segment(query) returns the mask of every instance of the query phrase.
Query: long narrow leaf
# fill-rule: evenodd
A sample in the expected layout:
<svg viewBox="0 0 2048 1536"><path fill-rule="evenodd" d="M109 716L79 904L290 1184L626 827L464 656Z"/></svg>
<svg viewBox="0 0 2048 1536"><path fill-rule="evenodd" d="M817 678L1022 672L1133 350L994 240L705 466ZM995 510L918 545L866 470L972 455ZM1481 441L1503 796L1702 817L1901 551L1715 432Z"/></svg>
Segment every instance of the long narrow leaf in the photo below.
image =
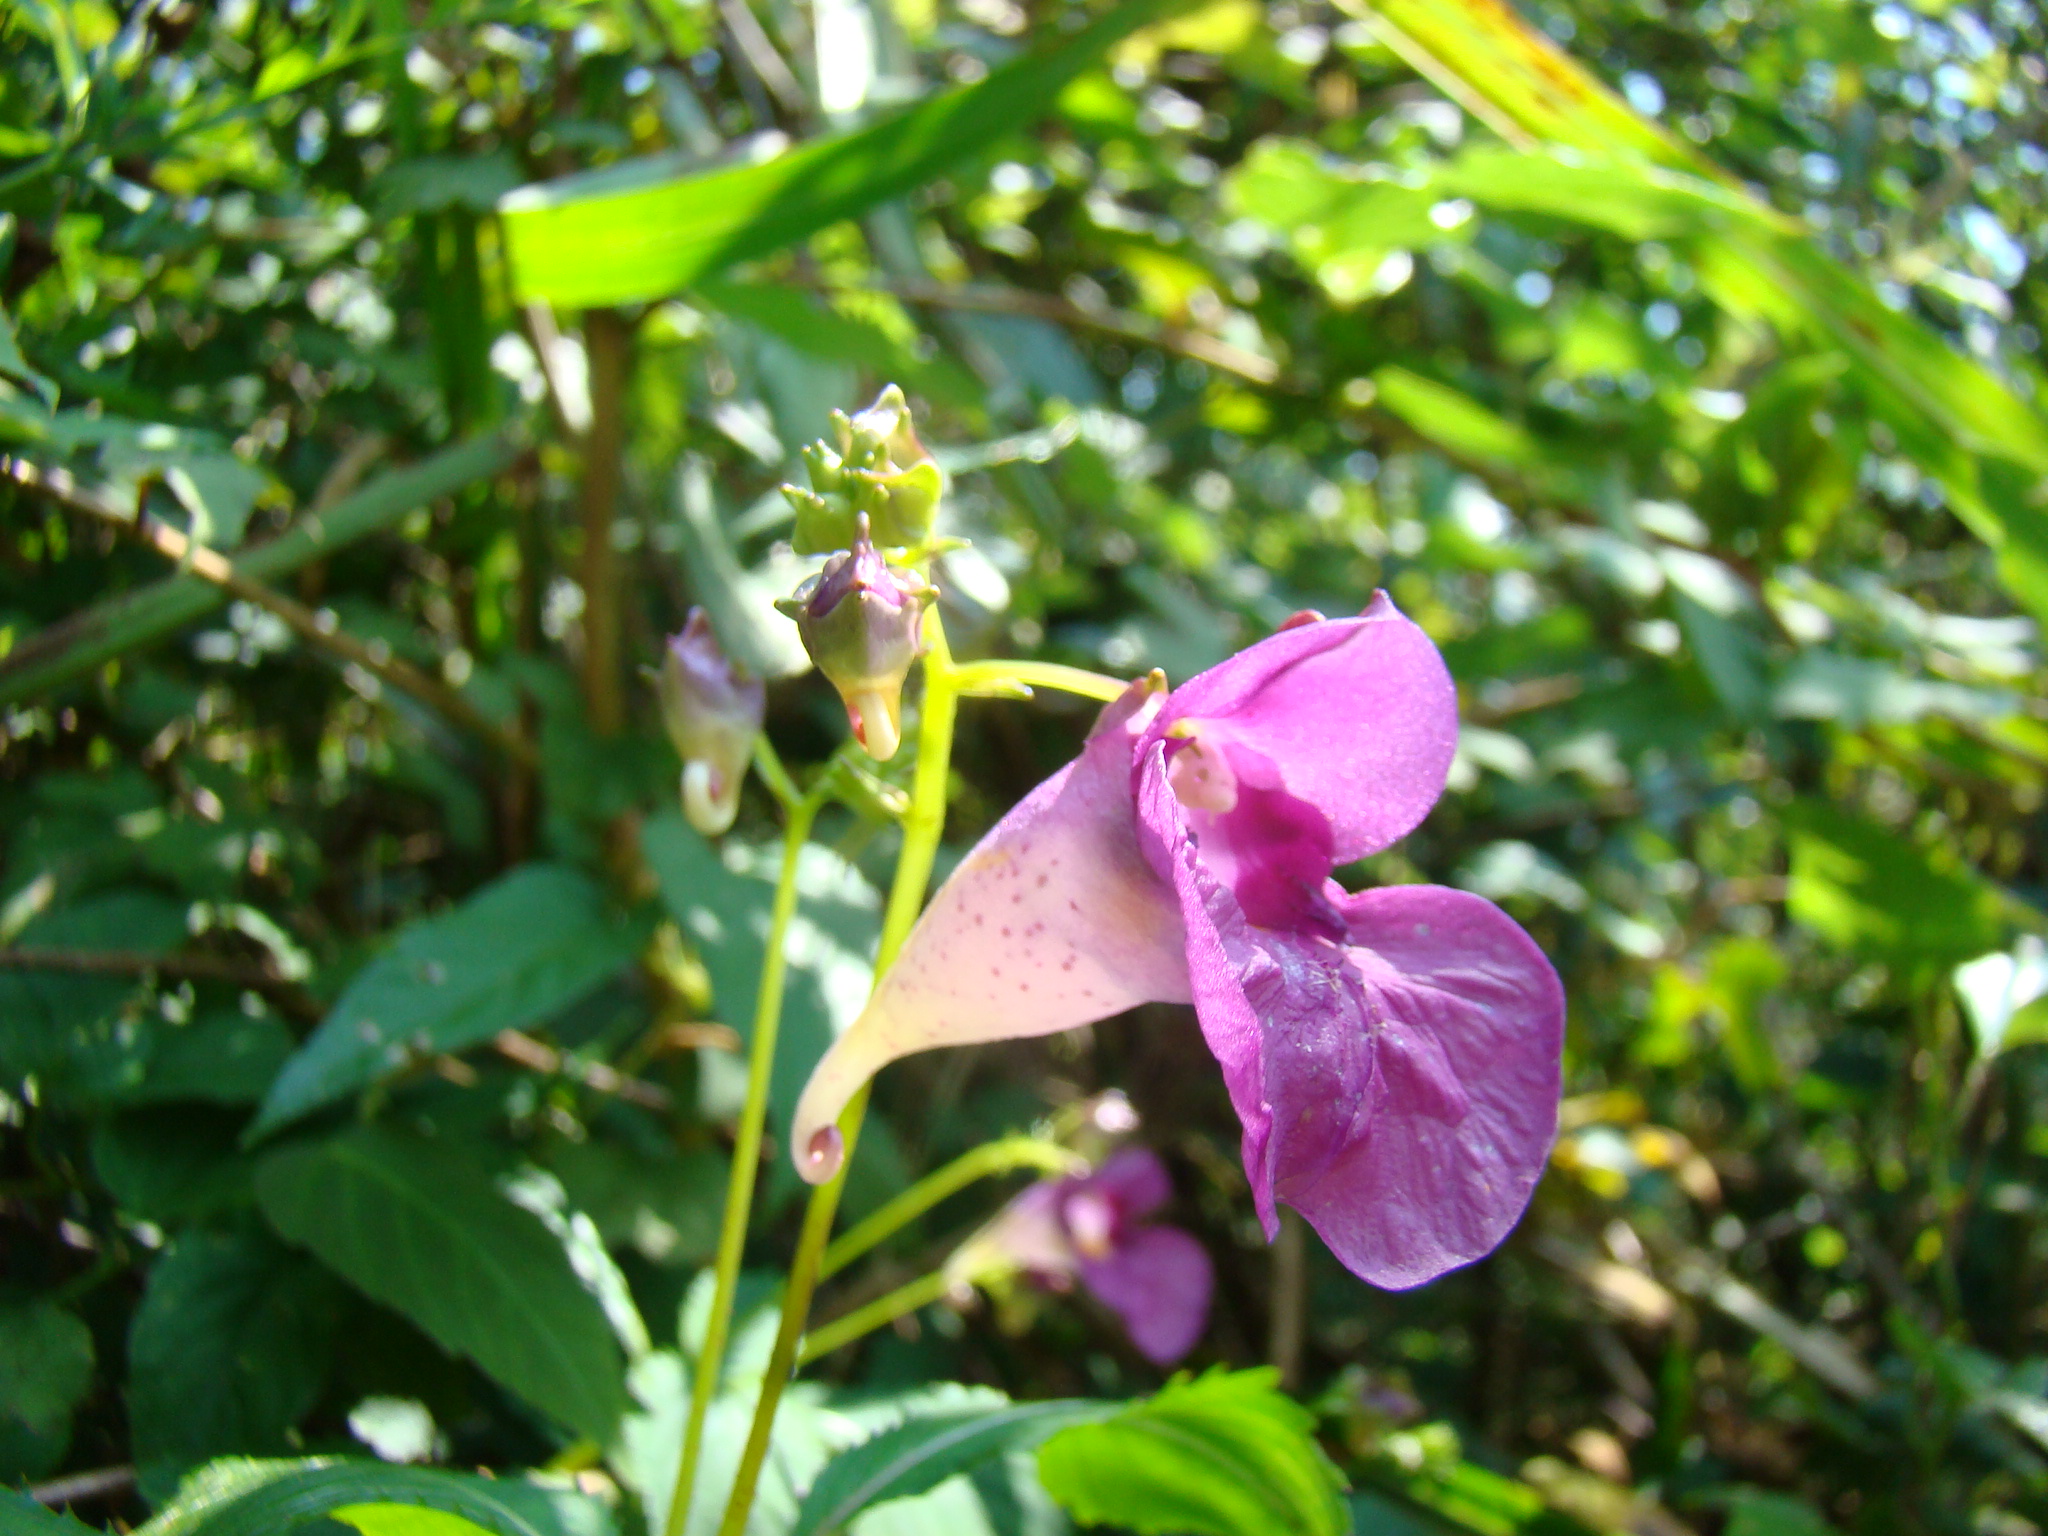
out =
<svg viewBox="0 0 2048 1536"><path fill-rule="evenodd" d="M518 190L499 204L515 289L522 299L581 308L663 297L740 261L764 255L926 184L953 165L1038 118L1068 83L1129 33L1185 7L1190 0L1129 0L1056 46L1006 65L975 85L945 93L851 133L818 141L765 163L655 179L621 190L617 170L604 172L600 183L579 177Z"/></svg>

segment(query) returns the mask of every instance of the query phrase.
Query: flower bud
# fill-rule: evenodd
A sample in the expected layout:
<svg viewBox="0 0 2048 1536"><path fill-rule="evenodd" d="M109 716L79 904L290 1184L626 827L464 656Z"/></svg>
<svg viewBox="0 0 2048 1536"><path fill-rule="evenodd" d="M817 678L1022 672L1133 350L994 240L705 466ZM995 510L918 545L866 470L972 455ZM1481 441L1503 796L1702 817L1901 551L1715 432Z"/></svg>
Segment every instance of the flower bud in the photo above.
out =
<svg viewBox="0 0 2048 1536"><path fill-rule="evenodd" d="M927 541L943 490L943 475L914 432L909 407L899 387L890 384L868 408L851 416L835 411L832 418L837 448L821 440L801 450L811 488L783 487L797 515L792 545L799 554L817 554L850 547L857 517L866 514L874 542L888 548L911 548Z"/></svg>
<svg viewBox="0 0 2048 1536"><path fill-rule="evenodd" d="M697 831L711 837L729 830L736 816L742 784L765 711L765 685L725 655L702 608L692 608L681 632L669 639L657 680L664 724L683 762L681 793L685 816Z"/></svg>
<svg viewBox="0 0 2048 1536"><path fill-rule="evenodd" d="M878 761L892 758L900 742L901 687L920 651L923 608L936 593L918 576L888 566L874 546L865 513L857 515L851 548L837 554L789 600L777 605L796 620L802 642L816 665L841 693L856 740Z"/></svg>

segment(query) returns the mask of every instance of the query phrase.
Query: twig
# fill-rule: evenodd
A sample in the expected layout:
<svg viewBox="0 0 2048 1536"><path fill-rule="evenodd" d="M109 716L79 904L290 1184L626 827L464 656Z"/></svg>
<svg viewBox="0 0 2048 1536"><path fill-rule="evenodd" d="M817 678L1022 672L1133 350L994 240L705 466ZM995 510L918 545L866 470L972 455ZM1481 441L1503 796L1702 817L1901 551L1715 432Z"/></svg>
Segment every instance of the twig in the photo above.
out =
<svg viewBox="0 0 2048 1536"><path fill-rule="evenodd" d="M809 104L804 89L745 0L719 0L717 9L749 67L787 113L800 118L808 111Z"/></svg>
<svg viewBox="0 0 2048 1536"><path fill-rule="evenodd" d="M1138 345L1155 347L1203 363L1265 388L1278 385L1279 367L1269 359L1201 332L1128 312L1089 308L1062 297L1019 289L954 286L911 279L899 279L850 284L797 276L793 282L824 292L882 292L911 303L983 313L1027 316L1093 331Z"/></svg>
<svg viewBox="0 0 2048 1536"><path fill-rule="evenodd" d="M269 968L212 955L153 955L134 951L84 950L13 946L0 948L0 970L40 970L79 975L97 975L138 978L152 975L176 980L217 981L262 994L289 1016L302 1022L317 1021L326 1011L299 984Z"/></svg>
<svg viewBox="0 0 2048 1536"><path fill-rule="evenodd" d="M542 1074L566 1076L598 1092L608 1094L659 1112L672 1108L673 1098L664 1088L623 1074L605 1063L584 1061L563 1053L523 1032L509 1029L500 1032L492 1041L496 1050L512 1062Z"/></svg>
<svg viewBox="0 0 2048 1536"><path fill-rule="evenodd" d="M228 558L142 510L131 512L61 468L42 469L16 457L5 460L4 473L17 484L67 508L127 530L179 567L275 615L304 640L425 703L504 754L529 763L535 760L534 748L488 719L456 691L384 648L359 641L305 605L241 573Z"/></svg>
<svg viewBox="0 0 2048 1536"><path fill-rule="evenodd" d="M585 313L584 343L588 359L591 423L582 440L583 476L579 499L583 547L579 572L584 595L582 683L590 727L600 737L617 735L625 725L625 698L621 659L621 595L618 589L618 558L612 536L623 470L624 415L631 371L632 327L616 310L596 309Z"/></svg>
<svg viewBox="0 0 2048 1536"><path fill-rule="evenodd" d="M75 1503L90 1502L126 1493L135 1486L136 1472L132 1464L102 1468L75 1474L30 1486L27 1491L29 1497L45 1507L58 1508Z"/></svg>

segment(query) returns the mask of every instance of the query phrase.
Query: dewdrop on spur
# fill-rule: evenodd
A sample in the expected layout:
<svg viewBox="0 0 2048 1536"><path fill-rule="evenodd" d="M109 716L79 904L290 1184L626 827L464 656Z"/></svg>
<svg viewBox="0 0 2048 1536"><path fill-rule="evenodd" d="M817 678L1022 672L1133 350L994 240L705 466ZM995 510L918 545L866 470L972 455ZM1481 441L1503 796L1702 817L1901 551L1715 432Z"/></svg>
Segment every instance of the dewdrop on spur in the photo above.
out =
<svg viewBox="0 0 2048 1536"><path fill-rule="evenodd" d="M901 388L892 384L884 388L871 406L850 416L836 410L831 415L837 447L820 440L801 450L811 484L808 489L791 485L781 488L797 514L791 545L798 554L823 554L850 548L858 518L865 515L873 543L888 549L914 548L927 542L943 490L943 474L915 434L909 407Z"/></svg>
<svg viewBox="0 0 2048 1536"><path fill-rule="evenodd" d="M668 640L656 682L664 725L683 762L681 797L685 817L698 832L711 837L727 832L736 818L741 788L765 712L765 685L725 655L702 608L692 608L681 631Z"/></svg>
<svg viewBox="0 0 2048 1536"><path fill-rule="evenodd" d="M900 743L901 688L920 652L923 611L937 592L916 574L889 566L874 546L865 512L856 516L851 547L834 555L818 573L776 606L796 621L801 641L817 667L841 694L856 741L878 762L892 758Z"/></svg>

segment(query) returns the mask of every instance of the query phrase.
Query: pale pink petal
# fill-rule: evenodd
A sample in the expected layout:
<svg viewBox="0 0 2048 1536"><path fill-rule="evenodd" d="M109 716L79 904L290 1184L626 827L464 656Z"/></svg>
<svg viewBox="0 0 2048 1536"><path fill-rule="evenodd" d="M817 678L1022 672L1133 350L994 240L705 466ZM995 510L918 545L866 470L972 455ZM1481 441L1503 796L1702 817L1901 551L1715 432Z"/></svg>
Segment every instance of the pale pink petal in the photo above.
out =
<svg viewBox="0 0 2048 1536"><path fill-rule="evenodd" d="M1086 1024L1148 1001L1186 1001L1190 997L1178 903L1137 848L1130 768L1135 740L1159 704L1159 694L1143 681L1109 708L1079 758L1036 788L969 853L935 897L862 1013L821 1060L803 1094L792 1129L792 1148L802 1176L817 1183L834 1173L841 1157L833 1122L856 1090L887 1062L931 1048L1048 1034Z"/></svg>

